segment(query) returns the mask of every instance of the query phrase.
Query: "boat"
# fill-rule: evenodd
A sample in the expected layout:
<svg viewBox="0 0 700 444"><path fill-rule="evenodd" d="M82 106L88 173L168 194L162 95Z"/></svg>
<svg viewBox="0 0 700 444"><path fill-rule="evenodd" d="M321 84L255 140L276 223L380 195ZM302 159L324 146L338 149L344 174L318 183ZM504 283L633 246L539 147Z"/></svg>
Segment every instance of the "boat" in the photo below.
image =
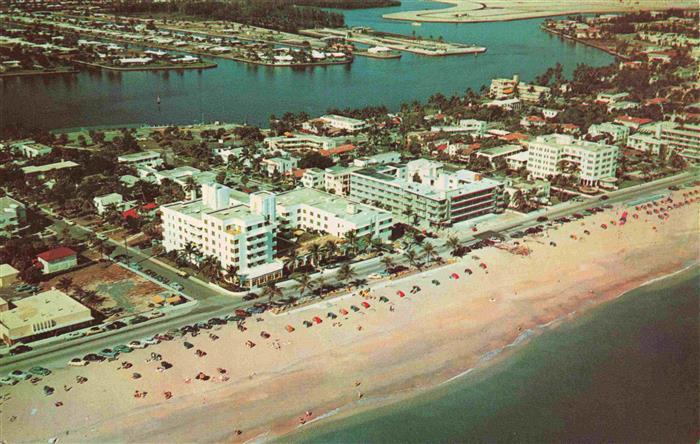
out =
<svg viewBox="0 0 700 444"><path fill-rule="evenodd" d="M420 27L422 24L419 22L412 22L411 25L414 26Z"/></svg>
<svg viewBox="0 0 700 444"><path fill-rule="evenodd" d="M159 95L158 95L156 99L157 104L160 104L161 103L161 99Z"/></svg>

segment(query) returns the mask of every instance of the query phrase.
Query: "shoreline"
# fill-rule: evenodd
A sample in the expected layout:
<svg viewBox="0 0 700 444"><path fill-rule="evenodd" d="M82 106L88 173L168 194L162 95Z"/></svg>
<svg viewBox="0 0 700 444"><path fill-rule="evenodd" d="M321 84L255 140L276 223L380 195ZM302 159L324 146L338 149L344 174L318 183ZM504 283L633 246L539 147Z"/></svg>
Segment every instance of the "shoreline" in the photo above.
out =
<svg viewBox="0 0 700 444"><path fill-rule="evenodd" d="M272 442L283 442L294 438L302 434L314 434L314 424L325 427L331 427L335 423L366 412L386 408L400 402L414 400L422 396L431 396L435 391L472 375L476 378L489 376L488 372L494 366L506 360L545 332L550 332L555 330L564 323L574 321L580 317L619 299L632 292L658 282L666 280L700 267L700 262L695 262L677 269L664 271L660 274L637 283L621 286L624 289L616 293L614 285L602 300L593 302L576 310L566 313L544 323L531 326L510 341L479 356L475 365L459 372L429 386L418 387L388 395L366 400L363 405L351 404L336 407L302 426L297 427L274 437ZM255 443L260 442L256 437L245 442Z"/></svg>
<svg viewBox="0 0 700 444"><path fill-rule="evenodd" d="M618 218L621 211L636 211L627 204L518 241L531 251L526 257L496 248L485 249L445 267L375 286L367 308L332 321L324 314L365 300L359 296L320 301L317 306L274 316L263 315L264 322L248 321L246 333L227 325L215 332L219 338L213 342L205 333L185 340L208 353L204 358L195 357L183 347L181 338L119 357L133 363L133 370L116 370L117 363L92 364L83 368L58 369L37 387L24 382L8 389L12 397L2 405L4 419L11 413L21 418L16 423L5 423L4 439L12 441L34 441L67 434L72 441L146 441L155 439L168 442L289 440L300 427L300 415L311 412L302 429L428 392L466 374L478 372L511 355L538 334L639 287L697 261L698 234L697 201L671 211L668 221L641 214L623 226L600 227ZM90 381L66 394L59 390L52 398L40 393L43 383L60 388L76 375L86 375ZM175 366L164 373L154 372L156 364L143 362L154 349ZM316 315L323 318L323 323L306 329L300 323ZM215 377L210 381L184 381L200 371ZM408 293L412 284L423 287L419 294L396 295L400 288ZM150 392L146 400L131 397L135 389ZM215 368L226 368L228 381L219 381ZM162 397L163 390L172 390L174 398L168 402ZM134 370L143 375L137 382L128 377ZM260 339L261 330L272 333L271 339ZM298 330L289 334L283 328L291 324ZM52 403L59 400L66 405L57 409ZM245 345L246 338L257 345L250 348ZM685 190L673 193L676 202ZM379 296L387 296L389 303L379 302ZM452 280L452 272L462 276Z"/></svg>
<svg viewBox="0 0 700 444"><path fill-rule="evenodd" d="M76 69L61 69L63 70L49 71L25 72L14 73L16 72L6 72L0 73L0 79L5 78L19 77L42 76L67 75L78 74L80 71Z"/></svg>
<svg viewBox="0 0 700 444"><path fill-rule="evenodd" d="M698 9L697 3L683 1L677 5L670 5L666 2L655 0L643 0L634 5L626 6L620 4L589 1L583 1L563 0L562 9L552 9L552 4L539 0L534 0L521 2L514 8L511 2L504 0L430 0L437 3L452 5L444 8L405 11L383 14L382 18L390 20L402 21L436 23L474 23L503 22L583 14L592 14L623 13L641 9L646 10L666 10L671 8L689 10Z"/></svg>
<svg viewBox="0 0 700 444"><path fill-rule="evenodd" d="M197 64L187 65L150 66L132 67L122 67L110 66L75 60L74 63L91 68L102 69L106 70L123 72L144 71L185 70L210 69L218 67L217 63L207 62Z"/></svg>
<svg viewBox="0 0 700 444"><path fill-rule="evenodd" d="M576 37L567 35L560 32L554 30L542 25L540 29L545 32L563 39L584 45L593 48L600 50L609 54L617 58L624 60L630 60L633 59L629 56L620 54L609 48L605 46L595 44L595 43L589 40L580 39Z"/></svg>

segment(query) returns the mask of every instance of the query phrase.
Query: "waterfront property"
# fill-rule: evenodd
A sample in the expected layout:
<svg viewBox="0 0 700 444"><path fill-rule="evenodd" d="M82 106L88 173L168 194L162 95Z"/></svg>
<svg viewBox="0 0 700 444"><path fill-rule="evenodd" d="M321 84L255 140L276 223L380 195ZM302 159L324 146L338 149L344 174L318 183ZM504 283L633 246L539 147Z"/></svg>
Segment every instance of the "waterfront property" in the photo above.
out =
<svg viewBox="0 0 700 444"><path fill-rule="evenodd" d="M576 171L579 182L586 186L598 186L602 180L614 179L616 175L619 148L616 146L576 139L572 136L560 134L551 134L540 136L528 143L528 152L527 169L534 178L546 178L560 174L572 174Z"/></svg>
<svg viewBox="0 0 700 444"><path fill-rule="evenodd" d="M439 125L431 127L431 132L441 132L463 134L469 134L475 137L483 137L486 131L487 126L487 122L475 119L462 119L455 125Z"/></svg>
<svg viewBox="0 0 700 444"><path fill-rule="evenodd" d="M514 75L512 79L498 78L492 80L489 91L491 96L496 99L501 100L518 97L523 101L533 103L539 103L540 101L548 99L551 95L551 89L548 87L521 82L518 75Z"/></svg>
<svg viewBox="0 0 700 444"><path fill-rule="evenodd" d="M286 151L299 152L325 150L334 148L338 145L337 141L333 138L302 133L288 133L284 135L264 138L264 143L272 150L278 149Z"/></svg>
<svg viewBox="0 0 700 444"><path fill-rule="evenodd" d="M480 174L466 170L448 171L442 163L421 159L402 164L391 164L364 168L351 173L350 195L352 199L391 211L397 217L407 217L417 223L435 226L447 226L466 220L487 214L501 212L503 185L497 181L485 178Z"/></svg>
<svg viewBox="0 0 700 444"><path fill-rule="evenodd" d="M161 206L163 237L163 246L167 252L173 251L184 252L183 258L189 262L198 263L208 256L213 256L224 270L235 267L243 284L250 286L256 286L278 279L282 276L282 263L274 259L276 248L275 238L277 229L275 194L262 191L248 195L215 183L202 185L202 198L177 202ZM188 244L196 248L196 251L187 251Z"/></svg>
<svg viewBox="0 0 700 444"><path fill-rule="evenodd" d="M334 195L313 189L301 188L277 195L277 212L281 227L292 229L314 230L342 238L351 231L360 236L370 235L383 241L388 240L393 222L392 214L388 211L375 208Z"/></svg>
<svg viewBox="0 0 700 444"><path fill-rule="evenodd" d="M6 344L13 344L19 341L27 342L51 335L85 326L93 321L91 310L56 288L18 300L13 302L13 309L0 298L0 335Z"/></svg>

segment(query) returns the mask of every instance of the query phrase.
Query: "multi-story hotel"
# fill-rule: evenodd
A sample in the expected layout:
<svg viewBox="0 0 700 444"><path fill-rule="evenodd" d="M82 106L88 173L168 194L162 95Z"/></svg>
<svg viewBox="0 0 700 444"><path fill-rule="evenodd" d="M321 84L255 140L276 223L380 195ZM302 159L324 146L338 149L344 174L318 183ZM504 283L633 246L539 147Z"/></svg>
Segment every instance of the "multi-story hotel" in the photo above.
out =
<svg viewBox="0 0 700 444"><path fill-rule="evenodd" d="M163 245L166 251L183 250L190 241L198 248L200 255L189 259L195 263L205 256L213 256L218 259L223 269L233 266L238 267L241 280L247 286L257 286L269 281L279 279L282 275L282 262L275 260L276 244L276 200L274 194L262 191L248 195L216 183L202 185L202 198L188 201L182 201L162 206Z"/></svg>
<svg viewBox="0 0 700 444"><path fill-rule="evenodd" d="M700 125L684 124L686 125L659 125L657 135L659 139L667 148L669 153L677 153L688 160L696 162L700 161Z"/></svg>
<svg viewBox="0 0 700 444"><path fill-rule="evenodd" d="M118 157L118 162L135 168L140 167L147 167L156 168L160 166L164 163L160 153L155 151L146 151L123 155Z"/></svg>
<svg viewBox="0 0 700 444"><path fill-rule="evenodd" d="M598 186L601 180L615 178L618 161L618 146L609 145L576 139L569 135L557 134L540 136L528 143L528 152L527 169L534 178L545 178L563 173L561 163L565 161L578 166L578 176L581 183L588 186Z"/></svg>
<svg viewBox="0 0 700 444"><path fill-rule="evenodd" d="M503 185L499 182L485 178L478 174L467 170L447 171L441 163L421 159L402 164L381 165L362 169L351 173L350 197L354 200L389 210L397 217L409 216L426 225L445 226L486 214L501 212Z"/></svg>
<svg viewBox="0 0 700 444"><path fill-rule="evenodd" d="M335 148L338 144L334 138L314 135L313 134L289 133L285 135L273 137L267 137L264 142L272 151L276 149L293 152L317 151Z"/></svg>

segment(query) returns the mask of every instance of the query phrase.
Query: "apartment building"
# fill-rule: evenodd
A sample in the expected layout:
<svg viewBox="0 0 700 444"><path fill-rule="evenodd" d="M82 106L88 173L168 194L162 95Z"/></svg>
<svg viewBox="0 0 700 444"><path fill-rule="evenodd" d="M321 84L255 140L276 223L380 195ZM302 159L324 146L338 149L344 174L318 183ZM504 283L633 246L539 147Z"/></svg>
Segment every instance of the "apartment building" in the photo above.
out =
<svg viewBox="0 0 700 444"><path fill-rule="evenodd" d="M50 274L71 269L77 266L77 252L67 247L59 247L41 253L37 255L37 263L41 267L43 274Z"/></svg>
<svg viewBox="0 0 700 444"><path fill-rule="evenodd" d="M10 237L13 231L25 224L27 220L25 206L20 202L7 196L0 197L0 237Z"/></svg>
<svg viewBox="0 0 700 444"><path fill-rule="evenodd" d="M332 128L346 131L351 133L360 131L366 128L367 124L364 120L356 119L344 116L330 114L328 115L324 115L319 118L325 125Z"/></svg>
<svg viewBox="0 0 700 444"><path fill-rule="evenodd" d="M551 95L551 89L548 87L520 82L519 75L514 75L512 79L507 79L501 78L492 80L490 87L490 95L496 99L505 99L517 96L523 101L532 103L536 103L548 99Z"/></svg>
<svg viewBox="0 0 700 444"><path fill-rule="evenodd" d="M319 189L324 188L324 180L325 172L318 168L308 168L304 173L301 180L302 184L305 188L312 188Z"/></svg>
<svg viewBox="0 0 700 444"><path fill-rule="evenodd" d="M119 211L122 207L124 202L121 194L115 193L109 193L109 194L93 197L93 203L96 209L97 214L101 215L105 214L110 207L113 206Z"/></svg>
<svg viewBox="0 0 700 444"><path fill-rule="evenodd" d="M627 141L627 145L629 148L644 152L648 152L656 156L660 155L663 143L657 138L652 135L645 134L641 133L630 135Z"/></svg>
<svg viewBox="0 0 700 444"><path fill-rule="evenodd" d="M273 137L268 137L264 139L264 143L270 150L280 150L292 152L316 151L323 150L328 150L336 147L339 143L333 138L310 134L294 133L288 133L284 135Z"/></svg>
<svg viewBox="0 0 700 444"><path fill-rule="evenodd" d="M280 226L289 229L301 228L307 230L315 230L341 238L345 237L348 232L353 231L359 236L371 235L384 241L388 240L393 222L393 218L391 212L372 207L331 194L311 189L297 189L277 195L277 212Z"/></svg>
<svg viewBox="0 0 700 444"><path fill-rule="evenodd" d="M603 136L610 136L613 142L618 142L622 144L626 143L630 133L630 129L626 126L607 122L599 124L594 124L589 127L588 134L594 137Z"/></svg>
<svg viewBox="0 0 700 444"><path fill-rule="evenodd" d="M581 184L588 186L598 186L601 180L615 177L616 173L619 148L616 146L576 139L569 135L557 134L540 136L528 143L528 152L527 169L534 178L544 178L563 173L562 164L567 163L574 165L578 170L578 177Z"/></svg>
<svg viewBox="0 0 700 444"><path fill-rule="evenodd" d="M194 244L200 252L187 259L196 263L206 256L213 256L218 260L224 270L231 266L238 268L242 283L248 286L257 286L279 279L282 275L282 263L274 259L276 248L276 203L274 194L263 191L251 194L240 193L220 184L213 183L202 185L202 198L164 205L160 208L162 213L163 245L166 251L182 251L188 243Z"/></svg>
<svg viewBox="0 0 700 444"><path fill-rule="evenodd" d="M475 137L483 137L486 131L487 126L487 122L475 119L462 119L455 125L440 125L431 127L431 132L462 133L469 134Z"/></svg>
<svg viewBox="0 0 700 444"><path fill-rule="evenodd" d="M160 166L164 163L160 153L155 151L145 151L143 152L133 153L120 156L117 159L119 163L135 168L142 167L147 167L156 168Z"/></svg>
<svg viewBox="0 0 700 444"><path fill-rule="evenodd" d="M359 167L344 167L337 165L324 170L324 187L326 191L337 195L344 196L349 196L351 184L350 177L353 172L359 169Z"/></svg>
<svg viewBox="0 0 700 444"><path fill-rule="evenodd" d="M503 187L501 183L467 170L447 171L441 163L422 159L402 164L393 164L369 167L351 173L350 199L389 210L397 217L406 217L420 224L435 226L446 226L486 214L501 212Z"/></svg>
<svg viewBox="0 0 700 444"><path fill-rule="evenodd" d="M696 162L700 161L700 125L686 124L682 125L674 124L658 125L657 135L658 139L667 147L669 153L674 152L690 161Z"/></svg>

